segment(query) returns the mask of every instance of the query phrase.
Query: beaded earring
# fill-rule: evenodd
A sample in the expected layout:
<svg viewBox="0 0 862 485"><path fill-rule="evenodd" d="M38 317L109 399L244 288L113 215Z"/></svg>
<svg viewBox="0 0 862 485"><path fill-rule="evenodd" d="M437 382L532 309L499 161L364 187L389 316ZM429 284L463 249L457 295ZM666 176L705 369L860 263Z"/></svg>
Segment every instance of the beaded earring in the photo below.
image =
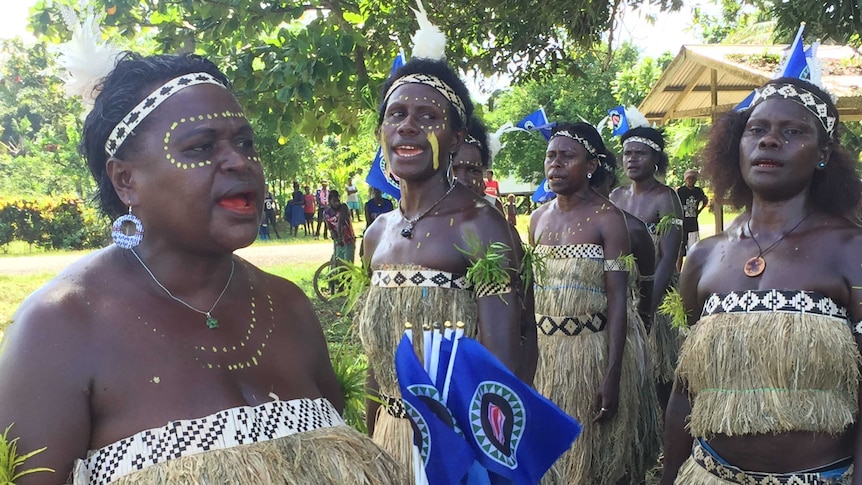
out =
<svg viewBox="0 0 862 485"><path fill-rule="evenodd" d="M452 173L454 162L455 153L449 152L449 159L447 168L446 173L446 178L449 183L450 187L454 187L457 182L457 180Z"/></svg>
<svg viewBox="0 0 862 485"><path fill-rule="evenodd" d="M113 221L111 235L114 242L117 246L126 249L131 249L139 245L143 238L144 230L141 220L132 214L132 207L130 203L128 214L119 217ZM129 224L134 224L134 233L130 235L125 232L123 227Z"/></svg>

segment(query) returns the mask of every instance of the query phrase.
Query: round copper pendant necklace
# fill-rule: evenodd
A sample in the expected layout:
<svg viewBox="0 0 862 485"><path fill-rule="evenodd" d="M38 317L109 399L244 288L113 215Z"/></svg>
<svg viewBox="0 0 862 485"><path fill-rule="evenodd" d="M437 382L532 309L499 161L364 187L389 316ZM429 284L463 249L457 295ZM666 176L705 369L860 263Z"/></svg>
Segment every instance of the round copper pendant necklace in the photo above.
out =
<svg viewBox="0 0 862 485"><path fill-rule="evenodd" d="M807 214L795 225L791 229L785 233L776 241L764 250L755 238L750 226L751 217L750 216L746 224L751 238L757 246L758 250L758 255L750 258L745 262L743 270L747 277L758 277L765 271L766 263L763 257L768 252L774 248L785 238L802 224L813 212L813 210Z"/></svg>

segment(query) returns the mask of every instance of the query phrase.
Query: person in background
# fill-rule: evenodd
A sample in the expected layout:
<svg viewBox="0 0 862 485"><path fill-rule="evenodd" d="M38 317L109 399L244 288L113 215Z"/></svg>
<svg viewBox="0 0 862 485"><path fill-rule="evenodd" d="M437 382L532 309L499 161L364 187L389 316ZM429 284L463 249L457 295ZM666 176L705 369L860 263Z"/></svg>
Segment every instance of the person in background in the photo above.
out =
<svg viewBox="0 0 862 485"><path fill-rule="evenodd" d="M346 201L350 214L351 221L361 221L360 216L360 205L358 193L358 189L353 182L353 177L349 177L345 189L347 196Z"/></svg>
<svg viewBox="0 0 862 485"><path fill-rule="evenodd" d="M285 219L288 220L290 225L292 235L297 237L299 227L305 223L304 205L303 194L300 188L298 181L293 181L293 188L292 197L288 204L288 208L285 212L289 212L289 217Z"/></svg>
<svg viewBox="0 0 862 485"><path fill-rule="evenodd" d="M305 185L303 188L303 201L304 225L305 235L309 237L313 231L315 208L315 196L312 194L309 186Z"/></svg>
<svg viewBox="0 0 862 485"><path fill-rule="evenodd" d="M317 211L317 222L315 232L315 238L319 239L322 225L323 227L323 238L328 240L328 231L324 223L325 220L324 213L328 206L329 191L327 180L321 181L321 186L315 193L315 200Z"/></svg>
<svg viewBox="0 0 862 485"><path fill-rule="evenodd" d="M332 190L329 195L329 207L325 212L325 216L327 224L332 235L333 244L334 248L333 259L336 264L342 264L342 262L347 262L353 265L355 258L355 236L351 222L349 210L346 205L340 201L340 195L338 191Z"/></svg>
<svg viewBox="0 0 862 485"><path fill-rule="evenodd" d="M508 223L514 227L517 225L516 221L517 211L516 196L513 194L508 194L507 199L506 212L506 216Z"/></svg>
<svg viewBox="0 0 862 485"><path fill-rule="evenodd" d="M485 171L486 177L484 184L484 190L485 194L492 196L499 199L500 194L498 181L493 179L493 171L489 169Z"/></svg>
<svg viewBox="0 0 862 485"><path fill-rule="evenodd" d="M668 166L668 157L665 151L665 140L662 131L648 126L636 126L620 136L623 147L623 167L628 178L632 181L632 185L617 187L610 195L610 200L619 208L633 215L645 223L653 239L656 254L652 301L652 310L654 314L669 291L675 289L678 282L678 273L676 269L682 234L682 209L676 191L655 178L665 173ZM671 391L679 348L679 331L671 326L670 316L660 312L655 315L650 336L651 346L654 350L653 359L659 403L665 408Z"/></svg>
<svg viewBox="0 0 862 485"><path fill-rule="evenodd" d="M684 176L684 185L679 187L677 191L678 196L682 205L683 217L683 223L682 228L683 232L681 249L677 264L678 269L681 269L684 256L694 243L700 239L698 217L701 212L707 207L709 200L703 190L695 185L698 180L699 175L698 170L690 169L685 171Z"/></svg>
<svg viewBox="0 0 862 485"><path fill-rule="evenodd" d="M391 211L394 209L392 201L382 196L382 191L379 189L371 187L371 199L365 203L365 213L366 229L373 223L375 219L381 215Z"/></svg>
<svg viewBox="0 0 862 485"><path fill-rule="evenodd" d="M280 235L278 231L276 218L277 210L277 205L271 192L268 190L264 199L264 220L261 224L268 226L275 234L276 238L280 239ZM268 239L268 230L267 233L267 237L263 239Z"/></svg>

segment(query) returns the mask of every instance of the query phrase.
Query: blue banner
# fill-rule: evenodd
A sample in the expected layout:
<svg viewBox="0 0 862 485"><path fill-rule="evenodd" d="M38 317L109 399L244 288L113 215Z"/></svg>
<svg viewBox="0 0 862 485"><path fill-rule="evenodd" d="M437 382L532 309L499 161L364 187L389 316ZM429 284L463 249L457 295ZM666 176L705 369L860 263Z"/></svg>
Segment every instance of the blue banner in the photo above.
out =
<svg viewBox="0 0 862 485"><path fill-rule="evenodd" d="M581 425L558 407L519 379L476 340L460 337L452 354L454 371L448 384L448 394L443 397L456 421L474 448L477 461L488 470L491 484L514 482L518 484L537 484L556 460L568 450L581 431Z"/></svg>
<svg viewBox="0 0 862 485"><path fill-rule="evenodd" d="M414 444L418 449L429 484L460 484L476 461L473 449L463 436L456 431L453 417L442 401L442 396L419 361L409 338L405 334L396 350L395 359L396 370L405 410L413 425Z"/></svg>
<svg viewBox="0 0 862 485"><path fill-rule="evenodd" d="M398 180L391 172L385 161L380 146L378 148L366 179L366 183L373 187L378 189L397 200L401 198L400 188ZM390 71L390 77L394 75L395 71L405 63L405 57L402 51L396 57Z"/></svg>
<svg viewBox="0 0 862 485"><path fill-rule="evenodd" d="M801 24L794 40L790 48L789 53L785 58L780 69L773 78L786 77L791 77L806 80L810 80L810 70L808 62L808 58L813 55L811 50L804 49L802 36L805 24ZM754 90L747 97L734 108L734 111L741 111L747 109L752 101L754 96Z"/></svg>

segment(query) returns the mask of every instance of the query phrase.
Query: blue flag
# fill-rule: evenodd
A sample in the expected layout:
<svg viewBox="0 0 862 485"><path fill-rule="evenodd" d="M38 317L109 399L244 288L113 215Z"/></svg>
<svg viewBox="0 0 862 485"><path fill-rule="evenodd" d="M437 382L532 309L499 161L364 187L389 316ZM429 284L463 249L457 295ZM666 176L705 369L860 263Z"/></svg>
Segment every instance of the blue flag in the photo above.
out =
<svg viewBox="0 0 862 485"><path fill-rule="evenodd" d="M527 115L516 124L517 127L527 130L539 130L547 141L550 138L552 129L556 125L548 122L545 112L543 108L539 108L539 109Z"/></svg>
<svg viewBox="0 0 862 485"><path fill-rule="evenodd" d="M543 108L539 109L529 114L519 121L515 126L528 130L539 130L546 140L549 140L553 129L557 123L549 123ZM532 196L533 201L539 203L543 203L554 198L555 194L548 189L547 180L543 179L539 186Z"/></svg>
<svg viewBox="0 0 862 485"><path fill-rule="evenodd" d="M491 484L514 482L518 484L537 484L552 465L571 445L582 430L579 423L515 376L487 350L474 339L460 338L453 353L453 372L444 398L448 408L474 448L477 461L488 470Z"/></svg>
<svg viewBox="0 0 862 485"><path fill-rule="evenodd" d="M608 115L612 128L612 136L620 136L629 130L629 124L625 112L625 107L622 105L608 110Z"/></svg>
<svg viewBox="0 0 862 485"><path fill-rule="evenodd" d="M399 183L397 177L394 176L389 169L382 154L382 149L378 147L369 172L366 178L366 182L372 187L376 188L389 195L395 199L400 201L401 196ZM402 66L405 62L404 53L400 52L396 57L391 68L389 77L393 76L396 70Z"/></svg>
<svg viewBox="0 0 862 485"><path fill-rule="evenodd" d="M418 447L429 484L460 484L475 461L475 455L469 443L455 430L454 419L442 400L441 393L434 385L416 355L409 337L404 335L396 351L395 358L396 371L406 412L411 420L414 438L414 445Z"/></svg>
<svg viewBox="0 0 862 485"><path fill-rule="evenodd" d="M808 60L813 54L811 49L804 49L802 36L805 24L801 24L792 44L790 48L789 53L785 58L779 71L778 70L773 78L786 77L791 77L806 80L810 80L810 72ZM741 111L748 108L754 97L754 90L747 97L734 108L735 111Z"/></svg>

